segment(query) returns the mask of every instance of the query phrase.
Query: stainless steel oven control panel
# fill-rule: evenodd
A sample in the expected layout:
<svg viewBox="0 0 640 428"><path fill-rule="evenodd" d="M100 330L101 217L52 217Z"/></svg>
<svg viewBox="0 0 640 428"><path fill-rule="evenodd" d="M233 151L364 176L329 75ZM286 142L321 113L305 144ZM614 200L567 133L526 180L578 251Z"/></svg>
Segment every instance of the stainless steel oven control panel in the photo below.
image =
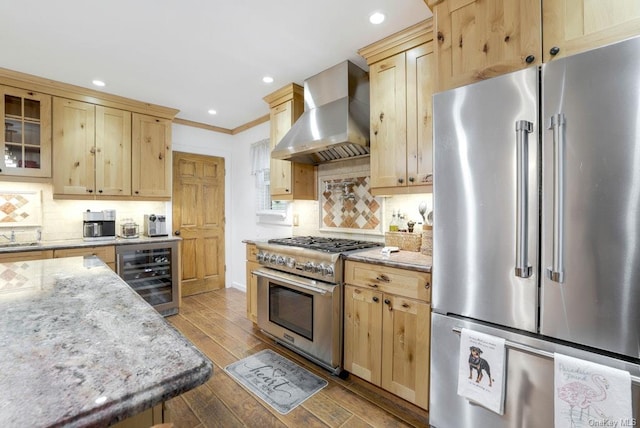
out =
<svg viewBox="0 0 640 428"><path fill-rule="evenodd" d="M257 262L264 266L310 278L317 279L327 282L334 283L340 282L342 278L342 264L338 263L340 256L339 254L320 253L317 251L291 247L270 245L269 248L261 248L258 244Z"/></svg>

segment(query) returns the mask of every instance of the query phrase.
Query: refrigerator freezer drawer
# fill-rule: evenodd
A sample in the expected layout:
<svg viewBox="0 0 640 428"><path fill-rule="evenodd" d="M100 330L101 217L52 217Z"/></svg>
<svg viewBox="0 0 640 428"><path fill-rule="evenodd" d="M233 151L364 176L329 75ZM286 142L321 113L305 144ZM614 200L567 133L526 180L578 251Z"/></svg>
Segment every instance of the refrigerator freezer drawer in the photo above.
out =
<svg viewBox="0 0 640 428"><path fill-rule="evenodd" d="M432 335L430 409L430 426L438 428L457 428L468 427L491 428L546 428L554 426L554 359L542 355L555 352L629 371L634 376L640 376L640 366L531 337L499 329L460 318L455 318L432 313ZM505 410L502 416L470 402L457 394L458 369L460 337L454 330L466 328L506 339L510 343L519 344L532 348L531 352L507 346ZM640 386L634 383L632 393L634 417L640 422Z"/></svg>

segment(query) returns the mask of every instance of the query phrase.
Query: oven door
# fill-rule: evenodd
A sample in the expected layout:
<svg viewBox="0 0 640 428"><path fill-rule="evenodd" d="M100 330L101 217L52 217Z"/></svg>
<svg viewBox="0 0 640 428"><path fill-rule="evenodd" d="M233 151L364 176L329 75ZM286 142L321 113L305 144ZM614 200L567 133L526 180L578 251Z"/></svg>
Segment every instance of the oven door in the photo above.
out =
<svg viewBox="0 0 640 428"><path fill-rule="evenodd" d="M342 303L339 285L326 283L266 268L261 268L253 272L257 277L258 301L257 310L258 326L277 341L322 366L337 373L341 372L342 362Z"/></svg>

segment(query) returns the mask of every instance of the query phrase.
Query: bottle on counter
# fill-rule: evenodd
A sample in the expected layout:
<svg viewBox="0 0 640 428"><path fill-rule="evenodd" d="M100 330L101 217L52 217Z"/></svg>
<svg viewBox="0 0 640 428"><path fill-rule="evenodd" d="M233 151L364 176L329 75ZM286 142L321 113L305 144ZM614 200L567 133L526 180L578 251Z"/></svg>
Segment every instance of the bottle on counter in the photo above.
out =
<svg viewBox="0 0 640 428"><path fill-rule="evenodd" d="M398 231L403 232L407 232L406 214L402 213L398 210Z"/></svg>
<svg viewBox="0 0 640 428"><path fill-rule="evenodd" d="M389 227L389 231L392 232L397 232L399 229L398 223L398 219L395 211L392 211L392 218Z"/></svg>

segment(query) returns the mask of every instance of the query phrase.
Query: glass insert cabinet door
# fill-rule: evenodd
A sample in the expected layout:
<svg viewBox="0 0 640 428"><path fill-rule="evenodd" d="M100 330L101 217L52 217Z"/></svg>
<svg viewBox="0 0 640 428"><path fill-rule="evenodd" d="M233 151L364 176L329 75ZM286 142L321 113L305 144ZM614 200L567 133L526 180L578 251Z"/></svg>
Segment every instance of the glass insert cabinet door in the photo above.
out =
<svg viewBox="0 0 640 428"><path fill-rule="evenodd" d="M176 314L178 310L177 263L177 243L166 242L159 243L128 245L120 245L116 247L117 259L117 272L124 281L146 301L162 314L166 316Z"/></svg>
<svg viewBox="0 0 640 428"><path fill-rule="evenodd" d="M15 88L0 86L3 101L0 105L0 115L3 119L2 124L2 156L0 162L0 174L5 175L44 177L51 177L51 142L52 138L51 129L51 96Z"/></svg>

